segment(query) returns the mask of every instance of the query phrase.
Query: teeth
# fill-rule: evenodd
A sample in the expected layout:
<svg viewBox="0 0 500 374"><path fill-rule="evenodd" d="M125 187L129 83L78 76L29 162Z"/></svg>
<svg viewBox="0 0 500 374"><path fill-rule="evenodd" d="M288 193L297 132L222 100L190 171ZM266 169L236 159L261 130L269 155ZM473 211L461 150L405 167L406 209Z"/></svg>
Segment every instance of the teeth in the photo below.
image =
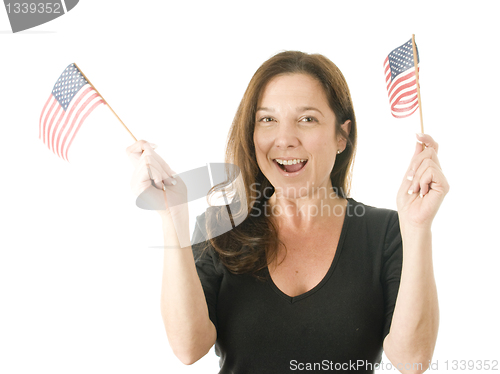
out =
<svg viewBox="0 0 500 374"><path fill-rule="evenodd" d="M297 164L297 163L306 161L306 159L300 159L286 160L276 159L276 163L277 162L282 165L288 165Z"/></svg>

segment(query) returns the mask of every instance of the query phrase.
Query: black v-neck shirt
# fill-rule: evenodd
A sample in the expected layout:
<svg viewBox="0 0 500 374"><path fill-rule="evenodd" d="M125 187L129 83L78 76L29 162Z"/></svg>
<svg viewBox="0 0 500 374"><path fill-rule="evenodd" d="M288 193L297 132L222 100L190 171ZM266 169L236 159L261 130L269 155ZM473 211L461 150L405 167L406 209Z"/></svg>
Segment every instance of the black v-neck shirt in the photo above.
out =
<svg viewBox="0 0 500 374"><path fill-rule="evenodd" d="M301 371L312 372L342 372L373 373L375 366L381 359L383 340L389 331L400 282L402 262L402 244L397 211L372 207L349 198L341 233L334 258L326 275L313 289L294 297L287 296L274 284L267 269L267 280L263 282L249 275L236 275L231 273L220 262L217 254L210 245L207 251L201 251L202 243L193 246L197 271L203 287L211 320L217 329L215 352L220 358L220 374L275 374ZM193 240L198 241L205 231L205 215L198 216Z"/></svg>

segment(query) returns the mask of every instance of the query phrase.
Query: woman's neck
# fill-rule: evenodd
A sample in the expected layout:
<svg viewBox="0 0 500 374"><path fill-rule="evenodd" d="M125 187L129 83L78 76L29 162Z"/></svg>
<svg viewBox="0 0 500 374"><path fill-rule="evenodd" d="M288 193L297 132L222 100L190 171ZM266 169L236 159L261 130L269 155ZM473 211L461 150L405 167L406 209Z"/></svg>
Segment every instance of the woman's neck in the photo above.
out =
<svg viewBox="0 0 500 374"><path fill-rule="evenodd" d="M330 183L329 187L321 189L309 191L307 195L296 197L285 196L278 193L274 193L269 200L269 208L268 213L273 221L280 227L284 226L293 229L302 230L306 231L310 228L315 227L324 223L328 223L335 219L343 219L348 200L338 196Z"/></svg>

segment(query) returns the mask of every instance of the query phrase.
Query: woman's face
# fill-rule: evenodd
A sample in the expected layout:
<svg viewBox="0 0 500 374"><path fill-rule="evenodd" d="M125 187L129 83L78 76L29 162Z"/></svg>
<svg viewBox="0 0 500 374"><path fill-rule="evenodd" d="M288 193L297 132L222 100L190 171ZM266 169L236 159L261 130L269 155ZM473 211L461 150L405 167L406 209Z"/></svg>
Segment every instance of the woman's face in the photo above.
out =
<svg viewBox="0 0 500 374"><path fill-rule="evenodd" d="M254 140L257 161L261 170L278 192L282 192L284 197L295 198L308 196L313 191L322 187L327 188L331 187L330 174L334 165L338 149L343 150L345 146L345 139L337 138L335 130L336 116L328 104L326 95L319 81L306 74L289 74L274 77L266 86L258 103L255 121ZM343 127L348 125L348 120Z"/></svg>

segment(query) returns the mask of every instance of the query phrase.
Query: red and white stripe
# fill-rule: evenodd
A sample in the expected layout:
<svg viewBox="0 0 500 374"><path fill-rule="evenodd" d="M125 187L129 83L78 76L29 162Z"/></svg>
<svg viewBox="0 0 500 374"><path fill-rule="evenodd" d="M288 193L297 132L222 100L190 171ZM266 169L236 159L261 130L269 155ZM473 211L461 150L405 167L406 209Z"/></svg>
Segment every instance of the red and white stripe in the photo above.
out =
<svg viewBox="0 0 500 374"><path fill-rule="evenodd" d="M384 68L386 77L386 81L391 110L392 115L397 118L402 118L407 117L414 113L418 108L418 101L415 71L414 67L397 76L395 80L392 82L389 62L389 58L387 57L384 62Z"/></svg>
<svg viewBox="0 0 500 374"><path fill-rule="evenodd" d="M68 160L68 152L74 138L88 115L99 105L105 102L90 85L86 83L73 98L65 112L52 94L49 97L42 111L39 126L39 138L58 156L64 159Z"/></svg>

